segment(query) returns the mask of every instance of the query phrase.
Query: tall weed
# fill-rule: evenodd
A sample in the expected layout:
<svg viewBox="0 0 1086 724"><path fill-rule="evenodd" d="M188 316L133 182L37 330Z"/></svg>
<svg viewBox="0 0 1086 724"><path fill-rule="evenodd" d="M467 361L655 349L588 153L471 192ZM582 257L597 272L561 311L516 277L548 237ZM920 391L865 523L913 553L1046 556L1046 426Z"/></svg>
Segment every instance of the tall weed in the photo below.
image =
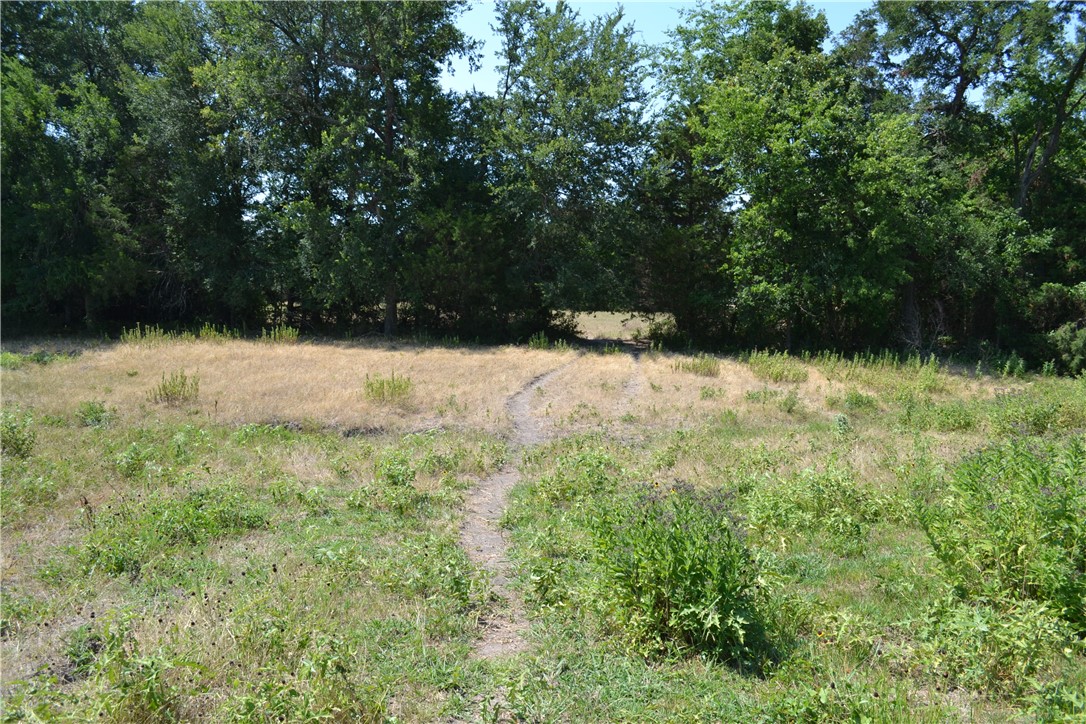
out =
<svg viewBox="0 0 1086 724"><path fill-rule="evenodd" d="M945 578L964 599L995 599L1031 600L1046 604L1081 635L1086 634L1086 444L1079 438L1065 444L1040 447L1019 441L987 449L961 464L951 475L943 491L920 504L919 519L941 565Z"/></svg>
<svg viewBox="0 0 1086 724"><path fill-rule="evenodd" d="M618 620L647 653L672 647L706 652L744 667L760 667L767 653L762 628L754 603L757 584L757 568L730 520L730 499L722 493L700 494L692 486L680 485L666 488L644 486L614 498L611 504L597 511L592 524L598 552L598 561L607 576L606 600L611 601Z"/></svg>

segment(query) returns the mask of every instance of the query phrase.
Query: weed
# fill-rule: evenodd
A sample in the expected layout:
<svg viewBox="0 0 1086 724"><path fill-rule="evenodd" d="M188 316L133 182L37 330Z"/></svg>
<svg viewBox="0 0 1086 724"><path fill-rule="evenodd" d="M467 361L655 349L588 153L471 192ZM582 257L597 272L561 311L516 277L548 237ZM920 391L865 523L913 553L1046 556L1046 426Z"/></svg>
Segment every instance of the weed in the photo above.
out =
<svg viewBox="0 0 1086 724"><path fill-rule="evenodd" d="M792 414L802 408L798 395L795 389L791 389L788 393L778 404L779 409L787 414Z"/></svg>
<svg viewBox="0 0 1086 724"><path fill-rule="evenodd" d="M705 354L700 354L692 358L681 358L673 363L673 370L686 372L707 377L715 377L719 375L720 369L720 360L713 356Z"/></svg>
<svg viewBox="0 0 1086 724"><path fill-rule="evenodd" d="M730 499L722 494L702 494L683 484L668 488L642 486L619 497L597 513L593 525L600 565L606 573L607 586L604 597L612 603L620 623L647 651L662 651L670 646L708 652L744 667L759 667L765 654L758 615L753 606L758 572L746 548L729 521Z"/></svg>
<svg viewBox="0 0 1086 724"><path fill-rule="evenodd" d="M393 372L388 378L379 375L371 376L367 374L364 383L364 393L367 399L376 402L385 404L402 402L409 397L413 386L411 379L405 376L398 376Z"/></svg>
<svg viewBox="0 0 1086 724"><path fill-rule="evenodd" d="M863 552L871 525L894 507L891 501L879 498L859 487L848 472L837 468L830 468L824 471L806 470L795 476L782 478L754 489L747 497L746 508L750 528L764 541L779 541L786 545L788 534L822 532L830 537L831 548L842 554L855 555Z"/></svg>
<svg viewBox="0 0 1086 724"><path fill-rule="evenodd" d="M26 458L31 455L36 441L36 432L33 425L33 417L28 411L24 411L17 407L4 408L0 416L0 449L5 455L9 455L19 458Z"/></svg>
<svg viewBox="0 0 1086 724"><path fill-rule="evenodd" d="M299 338L299 329L284 324L280 324L268 329L262 329L260 339L263 342L275 344L293 344L298 342Z"/></svg>
<svg viewBox="0 0 1086 724"><path fill-rule="evenodd" d="M528 344L529 349L538 350L544 350L549 349L550 343L545 332L541 331L529 337Z"/></svg>
<svg viewBox="0 0 1086 724"><path fill-rule="evenodd" d="M104 402L98 401L85 401L80 404L77 412L77 416L81 425L88 427L105 427L111 424L116 416L115 411L111 411L106 407Z"/></svg>
<svg viewBox="0 0 1086 724"><path fill-rule="evenodd" d="M944 492L923 503L919 510L920 521L934 549L946 579L963 598L1032 600L1045 604L1082 634L1086 633L1086 523L1086 444L1077 438L1062 446L1038 448L1017 442L985 450L960 465L946 482Z"/></svg>
<svg viewBox="0 0 1086 724"><path fill-rule="evenodd" d="M168 377L163 372L162 381L148 392L148 399L154 403L159 403L174 407L189 403L194 403L199 398L199 376L195 374L190 376L182 370L176 370Z"/></svg>
<svg viewBox="0 0 1086 724"><path fill-rule="evenodd" d="M99 515L79 555L86 570L98 570L115 575L128 574L135 577L148 562L175 546L195 546L217 537L265 526L267 522L266 514L236 488L215 486L195 490L179 499L156 493L122 498L111 505L109 514Z"/></svg>
<svg viewBox="0 0 1086 724"><path fill-rule="evenodd" d="M705 400L713 400L724 396L725 392L720 388L704 386L700 388L700 399Z"/></svg>
<svg viewBox="0 0 1086 724"><path fill-rule="evenodd" d="M751 353L747 361L752 371L758 378L776 383L786 382L797 383L807 381L809 374L805 365L799 360L790 356L786 353L773 353L766 351L756 351Z"/></svg>
<svg viewBox="0 0 1086 724"><path fill-rule="evenodd" d="M920 628L918 659L931 675L971 688L1004 691L1019 695L1023 694L1036 674L1060 657L1073 638L1069 628L1045 604L1026 600L1010 601L1006 600L965 602L953 595L939 600L930 606Z"/></svg>
<svg viewBox="0 0 1086 724"><path fill-rule="evenodd" d="M839 409L846 412L857 413L864 413L877 412L879 408L878 402L875 397L863 393L854 388L848 389L843 397L832 396L827 398L827 406L833 409Z"/></svg>
<svg viewBox="0 0 1086 724"><path fill-rule="evenodd" d="M569 454L558 456L555 473L539 479L538 490L544 499L551 503L566 503L586 497L595 495L605 490L612 489L617 471L617 465L611 456L601 449L589 447Z"/></svg>

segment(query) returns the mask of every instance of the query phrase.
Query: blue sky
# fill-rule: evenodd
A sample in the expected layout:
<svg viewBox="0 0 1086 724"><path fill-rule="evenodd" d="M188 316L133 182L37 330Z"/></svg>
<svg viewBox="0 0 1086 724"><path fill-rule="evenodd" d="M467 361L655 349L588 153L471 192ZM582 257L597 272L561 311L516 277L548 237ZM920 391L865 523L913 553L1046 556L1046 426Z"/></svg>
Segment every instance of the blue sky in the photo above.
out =
<svg viewBox="0 0 1086 724"><path fill-rule="evenodd" d="M459 59L454 63L452 75L446 71L441 82L448 89L464 92L474 89L482 92L495 93L499 78L494 68L497 62L494 53L499 50L500 44L489 26L494 23L494 8L491 2L476 0L471 8L460 17L458 25L468 35L482 42L482 67L475 73L470 72L466 59ZM631 1L621 3L625 13L625 20L633 24L642 41L648 44L660 44L667 41L666 31L678 24L680 9L696 7L696 2L668 2L657 0ZM825 12L832 33L837 33L844 29L860 11L872 5L869 1L842 0L836 1L808 2L815 9ZM569 4L585 18L612 12L620 4L613 1L585 2L574 1Z"/></svg>

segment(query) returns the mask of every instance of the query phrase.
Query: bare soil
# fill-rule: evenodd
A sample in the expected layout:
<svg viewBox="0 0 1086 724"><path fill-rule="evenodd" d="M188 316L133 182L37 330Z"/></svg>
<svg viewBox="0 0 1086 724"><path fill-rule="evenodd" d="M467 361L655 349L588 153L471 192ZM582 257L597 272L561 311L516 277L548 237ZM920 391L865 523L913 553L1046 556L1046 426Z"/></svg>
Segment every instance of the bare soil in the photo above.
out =
<svg viewBox="0 0 1086 724"><path fill-rule="evenodd" d="M512 421L513 429L510 459L503 468L479 482L468 494L465 519L460 532L461 543L473 562L490 574L493 595L498 599L496 606L481 619L482 635L476 646L475 655L479 658L495 658L513 655L526 650L526 642L523 635L528 626L522 602L517 591L511 587L512 569L508 554L509 545L500 526L500 519L505 510L509 493L520 479L519 466L524 449L546 442L552 431L541 418L532 413L530 401L537 391L547 385L557 373L570 364L573 360L536 377L507 399L506 410Z"/></svg>

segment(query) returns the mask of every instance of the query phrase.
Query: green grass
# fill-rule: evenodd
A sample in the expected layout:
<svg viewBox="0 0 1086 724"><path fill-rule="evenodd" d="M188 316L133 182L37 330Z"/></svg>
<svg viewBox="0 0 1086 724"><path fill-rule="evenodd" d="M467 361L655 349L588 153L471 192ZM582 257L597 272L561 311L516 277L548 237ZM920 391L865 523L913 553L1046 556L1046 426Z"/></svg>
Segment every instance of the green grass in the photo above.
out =
<svg viewBox="0 0 1086 724"><path fill-rule="evenodd" d="M746 360L755 376L760 379L775 383L786 382L796 383L805 382L808 378L809 374L803 362L784 353L774 353L763 351L756 351L751 353Z"/></svg>
<svg viewBox="0 0 1086 724"><path fill-rule="evenodd" d="M713 356L705 354L700 354L691 358L680 358L673 363L673 369L679 371L707 377L715 377L719 375L720 369L720 360Z"/></svg>
<svg viewBox="0 0 1086 724"><path fill-rule="evenodd" d="M471 653L481 624L501 604L458 542L466 490L510 459L503 439L463 428L414 434L344 437L320 428L249 423L230 425L153 406L114 411L107 396L57 410L4 406L0 533L8 568L0 592L0 650L5 660L5 720L390 721L940 721L1075 720L1086 713L1086 648L1081 637L1082 437L1086 429L1086 381L1024 375L1002 393L936 365L885 358L808 362L841 385L824 407L800 388L758 389L731 409L690 416L681 429L649 428L562 437L526 451L503 523L529 622L529 652L503 660L480 660ZM719 404L715 385L695 407ZM380 390L407 381L393 375Z"/></svg>

